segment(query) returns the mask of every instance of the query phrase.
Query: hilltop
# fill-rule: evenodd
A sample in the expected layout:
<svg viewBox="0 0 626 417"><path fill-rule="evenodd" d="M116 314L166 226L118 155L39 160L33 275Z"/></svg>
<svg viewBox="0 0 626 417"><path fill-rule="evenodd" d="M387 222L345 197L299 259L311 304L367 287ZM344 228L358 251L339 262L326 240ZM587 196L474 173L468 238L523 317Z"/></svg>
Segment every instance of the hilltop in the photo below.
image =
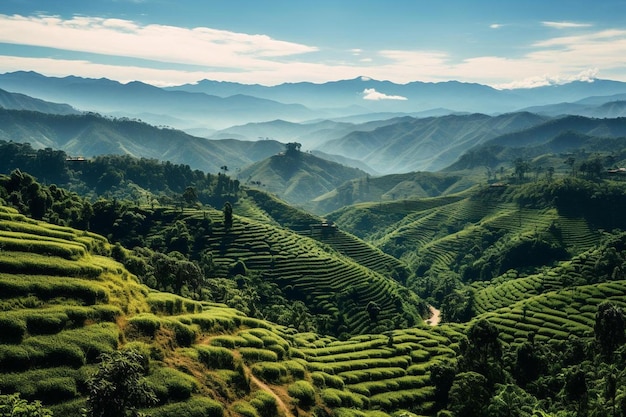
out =
<svg viewBox="0 0 626 417"><path fill-rule="evenodd" d="M368 175L363 171L355 168L347 167L338 163L329 161L307 153L300 151L300 144L296 143L287 144L287 151L250 165L239 172L238 177L244 179L245 183L252 187L260 187L279 196L286 201L297 206L309 206L311 200L334 189L347 181Z"/></svg>

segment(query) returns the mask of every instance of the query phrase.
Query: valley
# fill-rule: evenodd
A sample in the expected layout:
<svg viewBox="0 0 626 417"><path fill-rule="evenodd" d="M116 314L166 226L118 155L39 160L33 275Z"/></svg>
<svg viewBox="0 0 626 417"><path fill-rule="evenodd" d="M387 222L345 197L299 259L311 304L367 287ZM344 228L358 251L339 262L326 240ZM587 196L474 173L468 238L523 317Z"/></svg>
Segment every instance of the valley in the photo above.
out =
<svg viewBox="0 0 626 417"><path fill-rule="evenodd" d="M508 102L513 112L500 114L453 112L441 115L399 115L401 103L387 113L368 111L349 121L331 117L317 120L317 106L335 96L339 105L351 106L347 93L331 95L334 88L367 83L384 88L374 80L359 79L322 87L308 84L269 88L204 82L171 88L109 83L111 91L92 106L134 91L133 106L142 107L141 90L156 103L163 97L195 97L197 118L208 99L225 104L206 95L256 102L269 111L283 99L301 115L290 120L259 120L212 130L205 138L133 118L124 108L118 117L74 110L88 105L75 98L106 83L101 80L53 79L33 74L0 75L0 88L23 77L38 81L32 88L72 104L68 106L26 96L27 91L0 96L0 376L0 399L18 398L62 416L78 416L97 407L97 380L118 353L140 373L131 386L149 393L132 407L150 416L309 417L535 416L624 415L626 280L626 185L619 169L626 165L626 122L617 106L585 98L591 86L572 86L571 103L586 102L585 114L555 115L548 92L521 92ZM467 85L446 84L500 101L513 94ZM304 95L301 103L285 100L290 86ZM424 90L425 85L412 85L403 90L407 96ZM613 117L596 117L605 108ZM606 82L593 86L606 93Z"/></svg>

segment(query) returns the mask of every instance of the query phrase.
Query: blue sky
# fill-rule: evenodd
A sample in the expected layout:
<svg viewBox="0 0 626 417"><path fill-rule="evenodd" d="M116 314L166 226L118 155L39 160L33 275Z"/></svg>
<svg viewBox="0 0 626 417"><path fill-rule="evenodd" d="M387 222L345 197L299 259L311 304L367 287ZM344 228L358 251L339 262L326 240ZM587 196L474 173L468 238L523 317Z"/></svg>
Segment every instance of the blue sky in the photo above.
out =
<svg viewBox="0 0 626 417"><path fill-rule="evenodd" d="M125 82L137 80L161 86L189 83L204 79L271 85L299 81L322 82L363 76L402 83L413 81L435 82L453 80L482 83L499 88L527 87L598 78L626 81L626 1L530 0L519 1L455 0L289 0L79 0L1 0L0 5L0 72L30 70L53 76L75 75L96 78L105 77Z"/></svg>

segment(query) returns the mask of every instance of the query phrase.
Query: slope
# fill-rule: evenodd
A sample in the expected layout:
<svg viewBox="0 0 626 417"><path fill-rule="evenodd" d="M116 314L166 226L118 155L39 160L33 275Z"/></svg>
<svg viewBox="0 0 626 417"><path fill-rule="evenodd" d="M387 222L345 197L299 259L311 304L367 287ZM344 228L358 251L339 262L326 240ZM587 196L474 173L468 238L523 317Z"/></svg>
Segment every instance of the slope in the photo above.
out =
<svg viewBox="0 0 626 417"><path fill-rule="evenodd" d="M342 155L363 161L375 170L384 174L414 171L436 171L452 163L465 151L488 140L506 133L525 129L544 122L546 118L528 113L513 113L494 117L481 114L461 115L453 115L420 119L402 118L395 123L380 127L370 132L364 131L356 131L338 139L329 141L317 148L328 153Z"/></svg>
<svg viewBox="0 0 626 417"><path fill-rule="evenodd" d="M13 93L0 89L0 108L16 110L25 110L36 111L44 113L59 114L78 114L79 111L66 104L53 103L33 98L23 94Z"/></svg>
<svg viewBox="0 0 626 417"><path fill-rule="evenodd" d="M244 168L238 175L250 186L260 186L269 192L276 194L289 203L301 206L308 206L311 200L318 196L326 193L343 183L354 178L363 177L368 174L358 169L351 168L296 150L278 154Z"/></svg>
<svg viewBox="0 0 626 417"><path fill-rule="evenodd" d="M390 413L401 408L428 411L432 406L433 388L426 371L439 360L454 358L448 333L419 329L399 330L388 336L358 337L344 341L309 333L302 333L258 319L253 319L223 305L195 301L171 294L152 291L142 285L120 264L108 257L113 248L100 236L29 219L6 207L0 207L0 242L4 250L0 253L2 299L0 305L0 387L4 393L19 392L25 399L42 401L58 415L79 416L87 393L86 380L94 371L101 354L120 349L135 349L143 355L149 366L146 376L148 385L156 393L158 404L146 411L155 417L175 415L212 415L216 416L257 415L315 415L315 411L354 408L367 415L380 408ZM312 390L311 396L295 388ZM376 417L389 415L378 411Z"/></svg>
<svg viewBox="0 0 626 417"><path fill-rule="evenodd" d="M46 148L61 149L73 156L81 155L88 157L105 154L127 155L169 161L188 165L195 169L201 169L211 172L218 172L223 164L233 168L242 166L275 153L284 146L275 141L251 142L227 141L211 141L187 135L181 131L165 128L158 128L136 120L122 119L108 119L95 114L73 115L66 116L45 114L37 112L9 110L0 109L0 139L18 142L28 142L35 148Z"/></svg>

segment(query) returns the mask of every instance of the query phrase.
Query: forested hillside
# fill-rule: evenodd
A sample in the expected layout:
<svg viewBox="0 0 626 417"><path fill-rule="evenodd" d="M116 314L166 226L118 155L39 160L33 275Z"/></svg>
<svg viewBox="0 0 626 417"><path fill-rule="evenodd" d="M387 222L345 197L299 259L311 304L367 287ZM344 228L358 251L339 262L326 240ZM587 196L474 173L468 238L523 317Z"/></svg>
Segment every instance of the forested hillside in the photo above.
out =
<svg viewBox="0 0 626 417"><path fill-rule="evenodd" d="M124 403L152 415L396 417L400 415L509 416L624 415L624 331L626 239L623 208L626 182L575 168L531 178L526 170L508 172L507 182L493 181L454 193L463 176L438 174L362 179L378 201L349 206L321 218L298 209L259 189L251 189L230 177L227 167L211 175L182 165L116 156L85 161L66 160L64 153L50 150L33 151L27 144L3 143L4 166L23 166L0 177L0 335L0 404L22 398L30 402L38 400L57 415L79 416L82 408L96 415L99 381L106 381L106 369L121 363L136 369L134 387L142 390L146 402ZM440 311L442 322L425 323L431 313ZM392 188L407 195L385 198Z"/></svg>
<svg viewBox="0 0 626 417"><path fill-rule="evenodd" d="M126 260L129 252L97 235L29 219L12 209L2 208L0 224L2 305L0 357L3 393L16 392L28 401L39 400L57 415L79 415L79 409L96 410L97 378L106 378L105 368L122 360L132 363L149 401L130 404L153 416L192 415L238 416L311 415L365 416L433 415L442 408L455 415L531 415L532 411L547 415L575 415L593 410L621 413L624 328L623 312L626 284L618 274L597 275L598 267L605 271L623 263L624 237L619 234L604 239L598 247L554 268L544 269L544 276L515 277L509 274L485 284L475 283L474 317L466 324L444 324L431 328L420 326L352 337L342 340L252 318L239 311L211 301L199 301L149 289L110 256ZM244 218L234 218L234 224L244 224Z"/></svg>

